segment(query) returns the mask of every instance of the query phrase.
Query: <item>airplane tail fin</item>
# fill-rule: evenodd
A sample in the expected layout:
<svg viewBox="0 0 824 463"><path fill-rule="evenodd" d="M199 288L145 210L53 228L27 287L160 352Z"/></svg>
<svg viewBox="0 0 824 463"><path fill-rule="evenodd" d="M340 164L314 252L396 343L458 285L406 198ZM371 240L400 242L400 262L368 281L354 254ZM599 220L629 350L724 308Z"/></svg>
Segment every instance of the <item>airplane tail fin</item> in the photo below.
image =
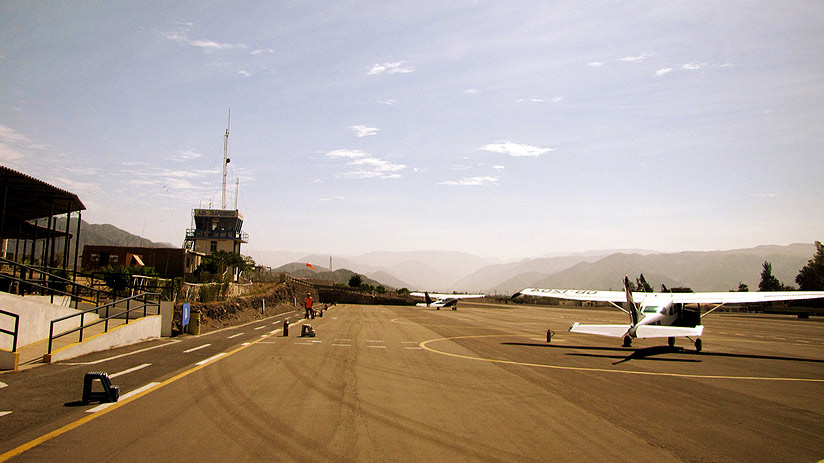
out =
<svg viewBox="0 0 824 463"><path fill-rule="evenodd" d="M429 292L425 292L425 299L427 307L429 307L433 301L428 293Z"/></svg>
<svg viewBox="0 0 824 463"><path fill-rule="evenodd" d="M632 292L628 275L625 276L624 284L626 295L627 302L629 305L632 322L632 326L635 326L640 318L640 316L638 308L634 301L633 302Z"/></svg>

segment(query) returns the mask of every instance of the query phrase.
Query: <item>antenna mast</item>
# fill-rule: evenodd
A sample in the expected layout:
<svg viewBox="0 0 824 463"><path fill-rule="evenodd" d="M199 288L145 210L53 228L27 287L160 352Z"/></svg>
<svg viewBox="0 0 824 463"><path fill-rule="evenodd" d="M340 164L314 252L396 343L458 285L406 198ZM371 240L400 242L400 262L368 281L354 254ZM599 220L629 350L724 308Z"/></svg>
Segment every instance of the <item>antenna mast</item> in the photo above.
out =
<svg viewBox="0 0 824 463"><path fill-rule="evenodd" d="M235 192L235 196L234 209L237 210L238 210L238 206L239 186L239 178L236 178Z"/></svg>
<svg viewBox="0 0 824 463"><path fill-rule="evenodd" d="M224 152L223 165L222 186L221 209L226 209L226 185L227 169L227 165L230 161L227 154L230 121L231 117L231 110L229 107L229 115L227 124L227 128L225 132L224 141Z"/></svg>

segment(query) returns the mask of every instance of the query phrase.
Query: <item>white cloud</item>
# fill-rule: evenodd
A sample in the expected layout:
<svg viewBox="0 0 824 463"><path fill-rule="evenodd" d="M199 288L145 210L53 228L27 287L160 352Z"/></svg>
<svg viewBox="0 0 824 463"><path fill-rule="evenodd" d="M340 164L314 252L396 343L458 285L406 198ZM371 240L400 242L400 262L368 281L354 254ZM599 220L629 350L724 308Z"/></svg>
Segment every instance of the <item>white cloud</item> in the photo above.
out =
<svg viewBox="0 0 824 463"><path fill-rule="evenodd" d="M366 157L370 155L360 150L354 150L340 149L338 150L334 150L326 153L325 156L332 158L343 158L356 159Z"/></svg>
<svg viewBox="0 0 824 463"><path fill-rule="evenodd" d="M489 144L480 147L479 149L497 153L506 154L515 157L536 157L549 152L554 151L554 149L538 147L516 143L509 141L499 143Z"/></svg>
<svg viewBox="0 0 824 463"><path fill-rule="evenodd" d="M502 165L495 165L491 167L494 169L500 171L504 170L506 168Z"/></svg>
<svg viewBox="0 0 824 463"><path fill-rule="evenodd" d="M594 62L590 62L586 63L587 66L594 67L599 67L603 66L603 62L593 61Z"/></svg>
<svg viewBox="0 0 824 463"><path fill-rule="evenodd" d="M404 61L398 61L400 62L386 63L374 64L367 73L367 75L376 75L384 73L392 74L405 73L409 73L414 72L414 68L406 66L404 66Z"/></svg>
<svg viewBox="0 0 824 463"><path fill-rule="evenodd" d="M256 49L251 51L250 54L252 55L256 55L265 53L270 54L274 53L274 49L270 48L265 48L267 49Z"/></svg>
<svg viewBox="0 0 824 463"><path fill-rule="evenodd" d="M662 76L666 74L671 72L674 69L670 68L662 68L655 72L655 76Z"/></svg>
<svg viewBox="0 0 824 463"><path fill-rule="evenodd" d="M4 140L10 142L21 142L30 143L31 141L29 138L13 129L4 125L0 124L0 140Z"/></svg>
<svg viewBox="0 0 824 463"><path fill-rule="evenodd" d="M406 165L392 163L388 161L374 157L370 154L359 150L352 150L343 149L327 152L324 156L335 159L348 159L347 165L352 169L336 175L340 178L364 179L367 178L381 178L388 179L401 177L400 172L406 168Z"/></svg>
<svg viewBox="0 0 824 463"><path fill-rule="evenodd" d="M12 161L20 159L25 157L23 153L16 149L4 143L0 142L0 160L7 161Z"/></svg>
<svg viewBox="0 0 824 463"><path fill-rule="evenodd" d="M0 124L0 159L7 161L12 161L28 157L32 150L37 150L50 148L49 145L34 143L30 138L14 129Z"/></svg>
<svg viewBox="0 0 824 463"><path fill-rule="evenodd" d="M479 186L494 185L498 185L498 177L480 176L477 177L471 177L458 180L440 182L439 184L444 185L469 186Z"/></svg>
<svg viewBox="0 0 824 463"><path fill-rule="evenodd" d="M532 97L534 98L525 99L521 98L521 99L516 100L516 102L521 103L527 102L530 103L542 103L546 101L545 99L536 97Z"/></svg>
<svg viewBox="0 0 824 463"><path fill-rule="evenodd" d="M177 162L181 162L201 158L202 154L196 151L190 150L181 150L176 153L171 159L172 161Z"/></svg>
<svg viewBox="0 0 824 463"><path fill-rule="evenodd" d="M646 53L641 53L640 55L634 56L628 56L621 58L617 59L618 61L627 62L637 62L642 61L655 55L653 54L655 53L648 53L644 52Z"/></svg>
<svg viewBox="0 0 824 463"><path fill-rule="evenodd" d="M707 63L690 62L682 65L681 68L685 70L698 70L707 65Z"/></svg>
<svg viewBox="0 0 824 463"><path fill-rule="evenodd" d="M186 46L190 46L203 49L205 51L211 51L226 50L238 48L247 48L246 45L240 44L223 43L211 40L198 40L190 39L184 29L180 31L168 32L162 32L161 35L182 45Z"/></svg>
<svg viewBox="0 0 824 463"><path fill-rule="evenodd" d="M396 100L392 99L386 99L388 100L379 101L380 104L388 105L391 106L396 104L397 103Z"/></svg>
<svg viewBox="0 0 824 463"><path fill-rule="evenodd" d="M251 77L253 74L251 72L244 70L240 70L239 69L238 74L242 75L246 77Z"/></svg>
<svg viewBox="0 0 824 463"><path fill-rule="evenodd" d="M477 89L473 88L469 88L464 91L465 94L478 94L479 92Z"/></svg>
<svg viewBox="0 0 824 463"><path fill-rule="evenodd" d="M554 103L558 103L563 100L563 97L554 97L550 100Z"/></svg>
<svg viewBox="0 0 824 463"><path fill-rule="evenodd" d="M356 125L348 127L354 132L357 137L363 137L372 135L376 135L380 129L379 128L364 126L366 125Z"/></svg>

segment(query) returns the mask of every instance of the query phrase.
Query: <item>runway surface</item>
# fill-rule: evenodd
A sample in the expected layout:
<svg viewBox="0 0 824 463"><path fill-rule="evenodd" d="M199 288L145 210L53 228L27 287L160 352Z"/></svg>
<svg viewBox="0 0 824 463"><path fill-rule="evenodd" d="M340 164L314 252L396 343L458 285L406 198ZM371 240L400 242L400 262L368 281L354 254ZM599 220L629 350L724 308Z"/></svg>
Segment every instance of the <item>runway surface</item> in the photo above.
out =
<svg viewBox="0 0 824 463"><path fill-rule="evenodd" d="M619 347L621 340L566 332L571 322L624 323L621 312L461 302L457 311L410 307L344 305L331 308L324 317L310 320L317 337L299 337L300 325L292 325L289 338L281 336L282 316L206 335L158 341L0 377L0 425L3 429L0 453L14 461L152 461L156 460L383 461L819 461L824 455L824 322L780 316L712 314L705 319L704 352L697 354L689 341L679 337L676 350L663 347L667 340L635 340L632 349ZM111 381L121 387L121 401L110 406L80 405L83 373L96 370L121 373ZM546 329L556 331L551 343L546 343Z"/></svg>

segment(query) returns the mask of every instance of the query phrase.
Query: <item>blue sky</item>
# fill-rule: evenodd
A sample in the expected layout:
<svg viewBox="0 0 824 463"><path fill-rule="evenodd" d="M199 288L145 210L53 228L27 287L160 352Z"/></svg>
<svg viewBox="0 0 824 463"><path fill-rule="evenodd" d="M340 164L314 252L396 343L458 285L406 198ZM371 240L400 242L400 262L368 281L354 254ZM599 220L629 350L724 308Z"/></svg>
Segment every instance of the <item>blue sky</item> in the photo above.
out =
<svg viewBox="0 0 824 463"><path fill-rule="evenodd" d="M0 163L77 193L89 209L82 216L91 223L109 223L153 240L181 244L194 207L219 207L223 135L231 107L229 158L230 208L234 203L234 180L241 182L238 202L250 240L245 249L352 255L370 251L453 250L508 259L596 249L711 250L820 240L824 222L824 3L820 2L529 2L113 2L7 2L0 5Z"/></svg>

